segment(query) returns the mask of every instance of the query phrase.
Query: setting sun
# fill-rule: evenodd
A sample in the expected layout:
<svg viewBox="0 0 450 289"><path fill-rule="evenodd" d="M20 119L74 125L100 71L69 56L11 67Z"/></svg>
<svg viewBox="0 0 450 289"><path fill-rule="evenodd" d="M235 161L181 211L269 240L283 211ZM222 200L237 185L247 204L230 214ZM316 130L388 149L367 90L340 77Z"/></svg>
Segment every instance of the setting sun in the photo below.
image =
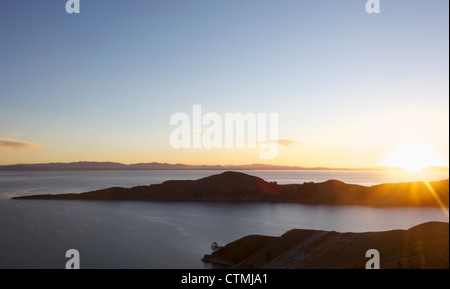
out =
<svg viewBox="0 0 450 289"><path fill-rule="evenodd" d="M402 168L415 173L419 172L429 167L442 165L442 161L435 151L434 147L427 142L417 141L413 141L411 142L407 142L400 145L395 148L388 157L386 161L386 165Z"/></svg>

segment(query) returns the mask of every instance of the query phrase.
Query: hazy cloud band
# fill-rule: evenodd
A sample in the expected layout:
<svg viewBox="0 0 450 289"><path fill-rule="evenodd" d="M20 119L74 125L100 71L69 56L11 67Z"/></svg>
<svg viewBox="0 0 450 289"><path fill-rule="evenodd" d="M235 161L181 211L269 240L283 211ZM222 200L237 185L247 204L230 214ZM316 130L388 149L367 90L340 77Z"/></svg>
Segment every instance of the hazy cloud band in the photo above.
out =
<svg viewBox="0 0 450 289"><path fill-rule="evenodd" d="M0 137L0 150L19 151L34 149L39 149L42 147L41 145L28 142L21 141L15 140L1 139Z"/></svg>

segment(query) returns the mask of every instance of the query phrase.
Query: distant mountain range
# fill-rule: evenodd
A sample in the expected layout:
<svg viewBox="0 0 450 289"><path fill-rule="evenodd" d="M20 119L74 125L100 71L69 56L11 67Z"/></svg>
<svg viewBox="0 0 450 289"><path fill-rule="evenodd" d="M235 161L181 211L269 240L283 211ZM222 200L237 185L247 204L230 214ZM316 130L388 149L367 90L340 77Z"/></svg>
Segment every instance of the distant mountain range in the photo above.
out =
<svg viewBox="0 0 450 289"><path fill-rule="evenodd" d="M6 165L0 166L0 171L39 171L62 170L234 170L232 171L241 170L401 170L403 169L386 166L382 166L367 168L339 168L317 167L286 166L262 164L238 165L228 165L224 166L220 165L198 165L176 164L161 163L155 162L149 163L125 164L114 162L74 162L70 163L52 163L30 164L22 164ZM448 167L432 167L431 170L448 170Z"/></svg>
<svg viewBox="0 0 450 289"><path fill-rule="evenodd" d="M335 180L319 183L307 182L309 183L281 185L274 182L268 182L258 177L238 172L225 172L196 180L172 180L148 186L140 186L129 188L115 187L77 194L39 195L17 197L13 199L81 200L120 201L126 200L141 201L198 201L221 202L284 202L308 204L347 205L359 205L379 207L400 206L431 206L435 207L444 206L449 207L449 180L429 182L418 182L383 184L369 187L365 186L348 184Z"/></svg>

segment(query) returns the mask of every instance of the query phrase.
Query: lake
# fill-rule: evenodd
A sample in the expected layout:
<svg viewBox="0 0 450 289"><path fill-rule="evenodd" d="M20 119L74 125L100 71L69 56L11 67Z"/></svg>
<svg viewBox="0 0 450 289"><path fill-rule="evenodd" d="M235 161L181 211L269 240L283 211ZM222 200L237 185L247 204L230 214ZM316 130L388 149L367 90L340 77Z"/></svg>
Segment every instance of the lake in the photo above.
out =
<svg viewBox="0 0 450 289"><path fill-rule="evenodd" d="M115 186L127 187L152 184L171 179L196 179L215 174L221 171L45 171L29 172L0 172L0 268L64 268L66 262L65 253L68 249L77 249L81 254L81 268L211 268L200 260L205 253L210 253L210 246L213 241L223 245L250 234L260 234L278 236L293 228L327 230L346 232L380 231L395 229L405 229L427 221L448 221L448 217L438 208L374 208L358 206L319 206L292 204L257 203L253 204L189 202L185 203L149 202L102 202L23 200L9 200L14 196L37 194L75 193ZM336 179L349 183L368 185L390 182L448 179L448 171L436 171L420 176L404 172L368 171L243 171L280 184L324 181L330 179Z"/></svg>

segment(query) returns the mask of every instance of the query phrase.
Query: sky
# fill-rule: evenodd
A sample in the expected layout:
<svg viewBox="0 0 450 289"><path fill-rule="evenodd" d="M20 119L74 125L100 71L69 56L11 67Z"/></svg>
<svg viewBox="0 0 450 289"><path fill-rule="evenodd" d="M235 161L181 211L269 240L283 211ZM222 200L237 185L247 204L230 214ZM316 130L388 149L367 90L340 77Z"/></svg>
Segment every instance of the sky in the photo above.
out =
<svg viewBox="0 0 450 289"><path fill-rule="evenodd" d="M366 14L365 0L334 1L268 0L127 0L80 0L80 14L66 14L65 0L1 0L0 5L0 164L90 161L110 161L126 163L156 162L221 165L261 163L313 167L321 166L353 168L403 164L406 159L426 159L427 165L449 165L449 2L445 0L380 0L380 14ZM175 128L170 122L172 115L179 112L193 116L193 105L201 105L203 113L274 113L278 114L278 136L281 141L275 158L261 160L259 148L187 148L175 149L169 139Z"/></svg>

